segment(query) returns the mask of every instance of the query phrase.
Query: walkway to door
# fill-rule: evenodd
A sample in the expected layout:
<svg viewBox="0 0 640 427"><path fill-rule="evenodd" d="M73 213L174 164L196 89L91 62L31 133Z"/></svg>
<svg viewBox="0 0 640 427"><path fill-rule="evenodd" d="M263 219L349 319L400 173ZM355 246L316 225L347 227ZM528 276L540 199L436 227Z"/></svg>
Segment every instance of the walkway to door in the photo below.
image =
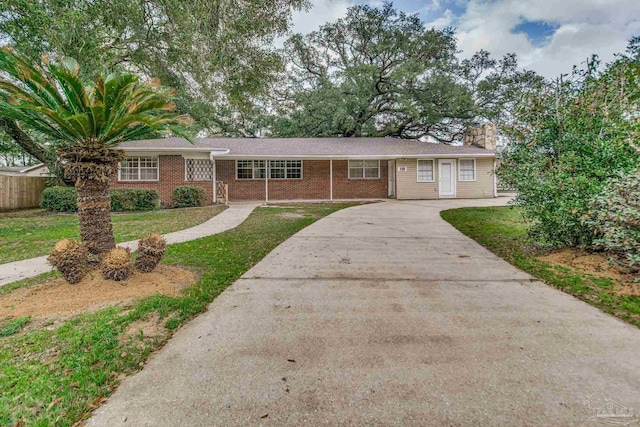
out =
<svg viewBox="0 0 640 427"><path fill-rule="evenodd" d="M394 201L348 208L311 225L278 247L212 303L207 311L179 331L140 373L124 381L120 388L89 422L89 426L404 425L585 425L594 411L584 402L595 392L625 407L640 409L640 331L570 296L538 282L456 231L439 217L443 208L498 205L506 199L482 200Z"/></svg>

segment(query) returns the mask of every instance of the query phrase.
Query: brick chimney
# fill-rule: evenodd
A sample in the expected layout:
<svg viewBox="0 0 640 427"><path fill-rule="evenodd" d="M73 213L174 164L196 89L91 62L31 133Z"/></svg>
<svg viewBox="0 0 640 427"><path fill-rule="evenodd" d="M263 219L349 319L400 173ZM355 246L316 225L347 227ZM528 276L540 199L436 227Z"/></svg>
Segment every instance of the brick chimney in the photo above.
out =
<svg viewBox="0 0 640 427"><path fill-rule="evenodd" d="M485 123L485 124L469 126L465 131L463 138L463 145L468 146L472 145L490 150L495 151L497 147L497 127L492 123Z"/></svg>

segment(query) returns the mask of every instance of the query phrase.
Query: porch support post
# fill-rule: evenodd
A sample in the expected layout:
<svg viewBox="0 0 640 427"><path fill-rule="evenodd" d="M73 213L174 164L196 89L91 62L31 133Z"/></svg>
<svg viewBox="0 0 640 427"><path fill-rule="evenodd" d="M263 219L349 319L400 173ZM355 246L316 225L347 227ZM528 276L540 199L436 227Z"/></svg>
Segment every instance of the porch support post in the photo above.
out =
<svg viewBox="0 0 640 427"><path fill-rule="evenodd" d="M216 175L216 159L211 159L211 175L213 182L213 203L214 205L219 202L218 201L218 187Z"/></svg>
<svg viewBox="0 0 640 427"><path fill-rule="evenodd" d="M333 201L333 161L334 160L330 159L330 200Z"/></svg>
<svg viewBox="0 0 640 427"><path fill-rule="evenodd" d="M212 164L212 175L213 195L213 204L217 204L217 185L216 166L216 162L215 158L211 158Z"/></svg>
<svg viewBox="0 0 640 427"><path fill-rule="evenodd" d="M269 196L268 193L269 189L268 188L269 168L269 160L267 159L265 159L265 201L268 205L269 200Z"/></svg>

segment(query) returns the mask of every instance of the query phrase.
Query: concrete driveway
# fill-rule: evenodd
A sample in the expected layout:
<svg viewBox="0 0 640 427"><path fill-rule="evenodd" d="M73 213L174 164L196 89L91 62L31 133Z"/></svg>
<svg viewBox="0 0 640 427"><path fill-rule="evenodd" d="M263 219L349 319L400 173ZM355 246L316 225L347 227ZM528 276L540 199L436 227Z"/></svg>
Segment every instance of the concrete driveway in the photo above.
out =
<svg viewBox="0 0 640 427"><path fill-rule="evenodd" d="M128 379L90 421L89 426L408 425L588 425L594 408L609 400L640 412L640 331L568 295L537 282L456 231L439 217L440 210L460 206L483 206L503 204L505 199L470 201L395 201L349 208L325 218L286 241L211 304L208 311L180 330L140 373Z"/></svg>

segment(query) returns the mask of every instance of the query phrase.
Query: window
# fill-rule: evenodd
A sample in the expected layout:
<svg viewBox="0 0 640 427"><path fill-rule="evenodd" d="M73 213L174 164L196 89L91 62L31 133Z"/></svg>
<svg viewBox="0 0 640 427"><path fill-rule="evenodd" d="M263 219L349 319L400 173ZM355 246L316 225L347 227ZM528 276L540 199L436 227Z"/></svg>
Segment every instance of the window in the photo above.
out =
<svg viewBox="0 0 640 427"><path fill-rule="evenodd" d="M475 170L475 159L459 159L459 181L476 181Z"/></svg>
<svg viewBox="0 0 640 427"><path fill-rule="evenodd" d="M269 177L272 179L286 179L286 161L282 160L271 160L269 163Z"/></svg>
<svg viewBox="0 0 640 427"><path fill-rule="evenodd" d="M269 160L269 179L302 179L302 160ZM237 179L264 179L266 176L266 160L237 160Z"/></svg>
<svg viewBox="0 0 640 427"><path fill-rule="evenodd" d="M158 156L131 156L133 157L128 157L120 163L119 174L119 181L157 181L159 176L158 171Z"/></svg>
<svg viewBox="0 0 640 427"><path fill-rule="evenodd" d="M269 164L270 178L273 179L302 179L302 160L272 160Z"/></svg>
<svg viewBox="0 0 640 427"><path fill-rule="evenodd" d="M434 182L434 160L429 160L417 159L417 182Z"/></svg>
<svg viewBox="0 0 640 427"><path fill-rule="evenodd" d="M380 176L380 165L379 160L349 160L348 163L349 172L348 173L349 179L378 179Z"/></svg>
<svg viewBox="0 0 640 427"><path fill-rule="evenodd" d="M266 175L265 166L265 160L238 160L236 166L237 164L237 179L264 179Z"/></svg>
<svg viewBox="0 0 640 427"><path fill-rule="evenodd" d="M213 178L213 164L211 160L205 159L185 159L185 181L211 181Z"/></svg>

